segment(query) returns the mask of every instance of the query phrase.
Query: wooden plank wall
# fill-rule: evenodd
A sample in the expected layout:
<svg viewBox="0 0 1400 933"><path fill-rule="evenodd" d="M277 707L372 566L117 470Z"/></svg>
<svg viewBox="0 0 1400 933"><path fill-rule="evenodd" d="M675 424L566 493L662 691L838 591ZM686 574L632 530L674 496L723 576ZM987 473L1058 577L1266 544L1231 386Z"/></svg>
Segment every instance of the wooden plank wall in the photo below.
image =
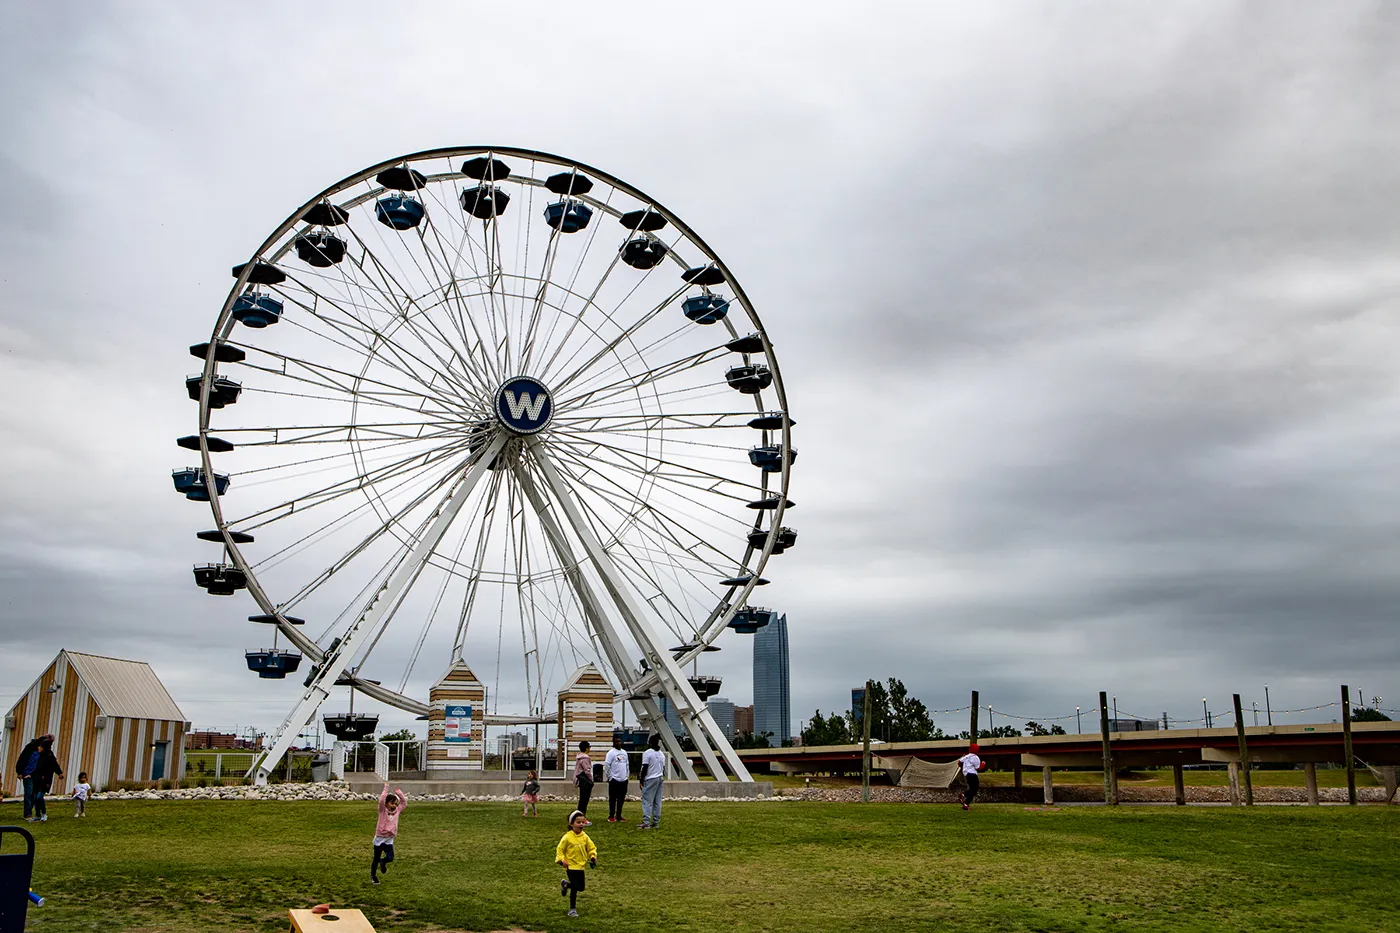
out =
<svg viewBox="0 0 1400 933"><path fill-rule="evenodd" d="M166 778L178 778L183 770L185 723L174 721L107 717L105 729L97 727L102 712L64 653L60 655L9 712L16 720L16 729L0 732L0 765L4 765L0 788L6 795L19 795L23 787L12 766L21 749L31 738L47 732L55 735L54 753L65 775L55 778L51 794L65 795L85 771L94 788L103 788L118 780L149 780L155 741L167 741ZM59 690L50 693L47 688L59 683Z"/></svg>

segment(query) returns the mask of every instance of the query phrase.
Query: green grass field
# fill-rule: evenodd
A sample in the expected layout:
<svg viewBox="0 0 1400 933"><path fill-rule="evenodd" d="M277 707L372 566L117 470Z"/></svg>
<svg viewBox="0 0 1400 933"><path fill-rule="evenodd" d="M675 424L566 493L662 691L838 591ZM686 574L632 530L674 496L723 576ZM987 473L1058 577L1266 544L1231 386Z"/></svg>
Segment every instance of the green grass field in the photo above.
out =
<svg viewBox="0 0 1400 933"><path fill-rule="evenodd" d="M177 933L287 930L285 908L325 902L364 909L380 931L486 931L510 928L647 933L674 931L1074 931L1363 931L1400 929L1400 807L1127 808L1073 807L1057 810L989 804L965 813L953 805L666 803L660 831L639 833L634 822L592 826L601 864L580 899L581 918L567 919L552 858L568 806L548 803L538 820L523 820L512 804L417 803L404 814L395 865L380 888L367 883L374 803L208 802L93 802L86 820L71 819L69 807L56 800L49 823L34 827L40 845L34 885L50 902L29 915L34 933ZM0 809L0 823L18 822L17 805Z"/></svg>

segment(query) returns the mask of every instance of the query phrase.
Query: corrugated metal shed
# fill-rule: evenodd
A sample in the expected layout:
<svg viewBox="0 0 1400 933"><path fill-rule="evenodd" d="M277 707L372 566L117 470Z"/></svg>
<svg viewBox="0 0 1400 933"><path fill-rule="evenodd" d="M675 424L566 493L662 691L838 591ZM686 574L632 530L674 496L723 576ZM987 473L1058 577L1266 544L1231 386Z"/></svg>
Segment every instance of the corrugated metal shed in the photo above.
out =
<svg viewBox="0 0 1400 933"><path fill-rule="evenodd" d="M185 717L147 663L67 651L67 657L100 707L103 714L108 716L184 722Z"/></svg>

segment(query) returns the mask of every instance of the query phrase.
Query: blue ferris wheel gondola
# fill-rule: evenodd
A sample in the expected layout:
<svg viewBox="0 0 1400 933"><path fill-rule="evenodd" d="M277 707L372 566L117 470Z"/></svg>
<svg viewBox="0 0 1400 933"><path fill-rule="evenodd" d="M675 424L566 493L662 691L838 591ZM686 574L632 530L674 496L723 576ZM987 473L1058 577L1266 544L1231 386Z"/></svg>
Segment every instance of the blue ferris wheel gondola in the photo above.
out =
<svg viewBox="0 0 1400 933"><path fill-rule="evenodd" d="M544 213L547 224L563 233L574 233L586 228L592 216L592 209L572 198L546 205Z"/></svg>
<svg viewBox="0 0 1400 933"><path fill-rule="evenodd" d="M280 320L284 307L283 302L260 292L249 292L236 299L231 310L233 317L248 327L259 329L275 324Z"/></svg>
<svg viewBox="0 0 1400 933"><path fill-rule="evenodd" d="M688 319L698 324L707 325L716 323L726 318L729 308L729 301L713 294L703 294L687 298L682 304L682 311Z"/></svg>
<svg viewBox="0 0 1400 933"><path fill-rule="evenodd" d="M194 467L187 467L172 472L172 479L175 490L190 500L207 502L210 498L205 475L202 469ZM222 496L228 488L230 480L227 474L214 473L216 495Z"/></svg>
<svg viewBox="0 0 1400 933"><path fill-rule="evenodd" d="M745 606L737 611L726 626L739 634L755 634L758 629L767 626L777 614L771 609L749 606Z"/></svg>
<svg viewBox="0 0 1400 933"><path fill-rule="evenodd" d="M257 673L261 679L282 679L299 668L303 656L298 652L282 649L265 649L258 651L245 651L245 659L249 670Z"/></svg>
<svg viewBox="0 0 1400 933"><path fill-rule="evenodd" d="M417 199L403 195L391 195L376 202L375 211L377 220L392 229L402 231L417 227L425 215L425 209Z"/></svg>

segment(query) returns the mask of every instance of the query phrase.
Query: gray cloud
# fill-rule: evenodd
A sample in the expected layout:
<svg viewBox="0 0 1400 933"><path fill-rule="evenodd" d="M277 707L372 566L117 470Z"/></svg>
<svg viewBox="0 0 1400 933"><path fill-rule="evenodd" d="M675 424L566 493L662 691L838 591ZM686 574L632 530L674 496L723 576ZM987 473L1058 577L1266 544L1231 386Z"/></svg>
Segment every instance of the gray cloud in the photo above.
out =
<svg viewBox="0 0 1400 933"><path fill-rule="evenodd" d="M0 167L11 186L0 212L0 536L0 694L14 696L60 647L151 659L192 719L211 726L280 721L296 685L250 683L237 652L254 644L246 599L211 601L190 586L188 565L209 555L191 536L208 514L169 491L168 471L187 457L171 443L196 423L180 385L228 287L227 273L293 208L336 178L395 153L454 143L502 142L568 153L633 181L688 219L742 278L776 344L796 419L799 547L775 560L765 599L790 613L795 714L846 706L848 688L868 676L899 676L935 709L961 706L972 687L997 707L1044 719L1088 706L1107 688L1132 712L1189 717L1270 682L1278 706L1329 703L1343 680L1386 695L1397 658L1389 640L1400 509L1389 467L1400 453L1394 415L1400 393L1390 360L1397 329L1400 68L1392 54L1400 13L1380 4L999 5L991 10L895 5L856 20L837 6L707 8L707 14L578 21L575 59L552 61L548 41L516 18L442 10L404 49L387 42L368 4L331 14L254 5L246 17L149 5L113 12L46 5L11 14L27 41L0 67ZM748 642L737 636L707 662L735 701L748 700ZM462 38L476 29L492 36L466 58Z"/></svg>

